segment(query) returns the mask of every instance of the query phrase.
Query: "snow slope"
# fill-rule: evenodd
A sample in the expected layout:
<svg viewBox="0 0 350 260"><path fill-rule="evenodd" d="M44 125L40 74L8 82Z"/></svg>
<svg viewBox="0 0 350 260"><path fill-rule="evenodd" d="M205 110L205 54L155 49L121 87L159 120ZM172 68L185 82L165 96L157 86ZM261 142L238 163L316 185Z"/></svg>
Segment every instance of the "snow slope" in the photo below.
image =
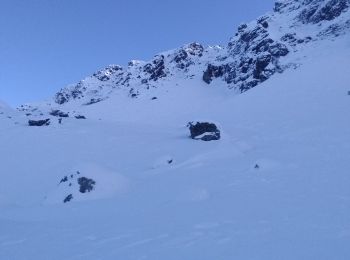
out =
<svg viewBox="0 0 350 260"><path fill-rule="evenodd" d="M311 52L302 69L292 70L276 76L261 87L233 97L211 89L200 92L184 87L164 97L168 99L147 108L152 111L151 120L137 108L127 107L129 118L117 119L124 113L115 108L117 116L109 121L107 116L99 120L93 117L83 121L69 119L61 126L34 128L21 126L1 135L0 229L0 259L350 259L350 190L349 161L350 144L349 121L346 111L350 110L348 65L349 37L337 42L328 42ZM47 205L47 201L55 202L60 179L66 174L88 171L94 176L113 176L115 190L96 185L96 196L84 202L59 203ZM188 119L207 118L219 122L224 134L222 140L208 143L191 140L184 126ZM197 100L196 105L172 111L171 98ZM170 112L163 111L168 101ZM174 163L166 163L171 157ZM111 109L107 105L106 114Z"/></svg>
<svg viewBox="0 0 350 260"><path fill-rule="evenodd" d="M350 110L349 82L350 38L348 32L310 42L284 57L285 64L297 64L277 73L242 94L229 87L223 76L217 77L208 85L198 72L191 79L177 74L174 78L164 78L154 87L132 98L127 87L105 92L104 88L81 98L71 98L63 104L48 102L24 106L20 110L31 114L27 118L51 118L51 125L41 127L28 127L24 115L0 104L0 111L6 111L0 119L0 259L170 259L223 259L291 259L346 260L350 258L350 159L350 121L346 112ZM196 120L204 120L216 122L222 132L222 140L205 142L190 139L186 123ZM92 192L79 192L79 180L82 176L95 181ZM59 109L70 114L59 125L57 117L47 114L53 109ZM288 14L300 9L300 1L283 1ZM109 97L91 105L83 105L92 98L98 98L104 93ZM18 123L5 123L10 112L18 119ZM321 10L322 6L315 4L327 1L305 1ZM75 115L84 115L86 119L76 120ZM66 203L62 202L71 194L73 199ZM327 28L330 23L324 22L319 27ZM212 52L222 52L216 46Z"/></svg>
<svg viewBox="0 0 350 260"><path fill-rule="evenodd" d="M20 122L23 123L26 121L26 116L19 113L10 107L4 102L0 100L0 130L4 128L9 129L9 127L11 127L20 123Z"/></svg>

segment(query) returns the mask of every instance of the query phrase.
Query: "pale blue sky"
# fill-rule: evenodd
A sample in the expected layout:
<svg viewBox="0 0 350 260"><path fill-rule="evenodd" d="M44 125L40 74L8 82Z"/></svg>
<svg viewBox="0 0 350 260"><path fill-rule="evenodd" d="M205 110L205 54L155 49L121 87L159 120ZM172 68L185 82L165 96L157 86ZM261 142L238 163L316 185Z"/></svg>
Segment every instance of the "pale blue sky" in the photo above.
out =
<svg viewBox="0 0 350 260"><path fill-rule="evenodd" d="M236 28L239 23L249 21L266 12L272 10L274 0L217 0L213 1L205 0L0 0L0 99L14 105L26 102L44 99L53 95L56 91L70 83L74 83L97 70L109 64L116 64L125 65L130 59L140 59L147 60L159 52L178 47L186 43L197 41L203 44L226 44L228 39L235 33Z"/></svg>

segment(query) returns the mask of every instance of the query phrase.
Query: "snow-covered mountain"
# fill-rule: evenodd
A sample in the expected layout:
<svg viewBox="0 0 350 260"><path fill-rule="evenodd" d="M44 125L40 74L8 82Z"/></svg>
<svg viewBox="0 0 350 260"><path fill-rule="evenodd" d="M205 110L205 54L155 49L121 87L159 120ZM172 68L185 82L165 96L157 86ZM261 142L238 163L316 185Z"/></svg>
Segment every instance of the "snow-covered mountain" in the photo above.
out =
<svg viewBox="0 0 350 260"><path fill-rule="evenodd" d="M349 32L350 28L349 1L344 0L321 1L317 0L293 0L289 1L279 1L275 3L274 11L246 24L241 24L236 33L230 40L226 46L213 46L205 47L198 43L187 44L177 49L158 54L150 61L130 61L127 67L112 64L77 83L62 89L55 95L54 99L46 104L50 107L77 105L85 106L94 104L116 96L127 96L131 98L151 99L175 82L182 85L184 80L190 84L205 83L215 87L225 87L232 89L234 93L244 92L258 85L277 73L281 73L289 69L294 69L302 65L304 58L299 53L306 49L312 49L322 41L336 40Z"/></svg>
<svg viewBox="0 0 350 260"><path fill-rule="evenodd" d="M350 120L346 113L350 108L350 0L286 0L277 1L273 11L247 24L242 24L226 46L207 47L194 43L156 55L152 61L131 61L127 67L112 65L75 84L62 89L51 99L40 103L23 105L15 111L0 102L0 259L270 259L333 259L346 260L350 258L350 159ZM221 139L207 142L189 138L190 134L187 124L196 121L214 123L220 131L209 130Z"/></svg>

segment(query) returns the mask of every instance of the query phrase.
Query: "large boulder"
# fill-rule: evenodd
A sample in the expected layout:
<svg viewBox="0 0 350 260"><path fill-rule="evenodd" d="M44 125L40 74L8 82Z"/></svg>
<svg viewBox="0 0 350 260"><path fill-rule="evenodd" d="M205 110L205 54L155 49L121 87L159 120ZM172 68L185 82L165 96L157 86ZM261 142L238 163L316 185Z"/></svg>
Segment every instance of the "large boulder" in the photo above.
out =
<svg viewBox="0 0 350 260"><path fill-rule="evenodd" d="M205 141L209 141L218 140L221 138L220 131L214 123L204 122L191 122L187 124L190 131L190 136L192 139Z"/></svg>

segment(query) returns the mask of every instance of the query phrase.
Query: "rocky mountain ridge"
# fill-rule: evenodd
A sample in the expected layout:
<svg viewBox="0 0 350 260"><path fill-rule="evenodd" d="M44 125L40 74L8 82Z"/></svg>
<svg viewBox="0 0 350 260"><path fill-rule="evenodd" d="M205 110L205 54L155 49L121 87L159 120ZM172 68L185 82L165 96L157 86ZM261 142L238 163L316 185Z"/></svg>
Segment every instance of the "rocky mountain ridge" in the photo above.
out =
<svg viewBox="0 0 350 260"><path fill-rule="evenodd" d="M38 116L42 111L49 110L53 107L61 107L71 103L84 106L95 104L110 98L112 94L118 92L131 98L138 98L151 90L158 89L170 82L176 82L180 80L199 80L204 83L213 86L219 83L239 94L259 85L277 73L281 73L287 69L299 67L303 63L296 59L296 53L306 48L310 48L319 41L336 39L350 30L349 0L286 0L276 1L273 11L247 24L241 24L226 46L213 46L205 47L198 43L187 44L177 49L158 54L149 62L132 60L126 67L115 65L110 65L79 82L62 89L56 94L53 100L40 105ZM19 110L30 113L38 106L24 105Z"/></svg>

